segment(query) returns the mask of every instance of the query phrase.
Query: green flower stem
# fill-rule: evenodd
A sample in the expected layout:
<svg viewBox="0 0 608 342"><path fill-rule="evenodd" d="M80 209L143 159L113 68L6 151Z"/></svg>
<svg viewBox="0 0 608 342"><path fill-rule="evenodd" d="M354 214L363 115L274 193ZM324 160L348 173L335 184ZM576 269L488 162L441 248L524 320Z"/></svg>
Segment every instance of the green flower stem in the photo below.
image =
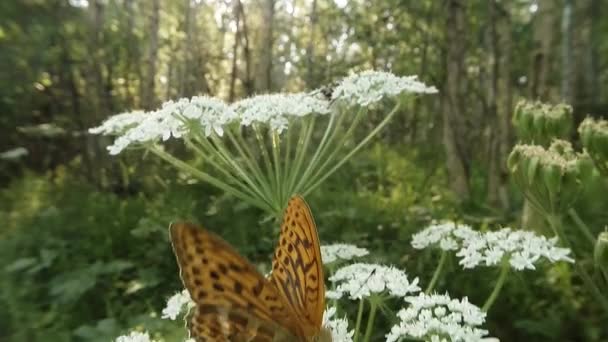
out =
<svg viewBox="0 0 608 342"><path fill-rule="evenodd" d="M239 165L220 139L215 135L211 135L214 144L212 145L210 141L204 137L200 137L197 141L202 144L207 146L208 150L213 151L221 158L226 165L234 170L240 179L239 183L245 182L253 193L253 197L257 197L263 201L270 204L269 200L260 189L260 186L253 181L245 170Z"/></svg>
<svg viewBox="0 0 608 342"><path fill-rule="evenodd" d="M302 124L300 131L300 136L296 148L296 153L294 166L293 170L290 170L289 190L290 194L295 193L295 183L299 176L303 161L304 157L307 152L309 143L311 139L312 134L315 123L315 116L312 116L309 125L307 122L306 118L300 121Z"/></svg>
<svg viewBox="0 0 608 342"><path fill-rule="evenodd" d="M319 168L315 166L313 175L302 180L303 182L300 189L307 189L310 185L315 183L316 179L323 175L329 165L334 161L337 154L344 146L347 138L349 138L353 133L366 109L363 107L360 108L352 121L350 126L337 144L334 141L344 118L347 114L345 113L341 114L340 119L336 126L337 127L334 131L327 146L334 146L333 150L326 156L327 147L323 152L323 156L319 160L324 161Z"/></svg>
<svg viewBox="0 0 608 342"><path fill-rule="evenodd" d="M308 163L308 165L303 174L299 179L297 184L293 192L299 192L301 188L302 184L306 182L311 173L315 170L320 159L319 158L325 149L328 144L328 137L333 137L339 123L334 124L335 118L339 115L341 120L344 116L343 114L332 112L331 116L328 123L322 138L313 155Z"/></svg>
<svg viewBox="0 0 608 342"><path fill-rule="evenodd" d="M301 188L300 188L317 164L319 159L319 156L324 149L328 138L332 132L332 128L335 128L334 121L338 113L332 112L322 137L321 140L311 158L307 161L307 166L304 171L301 175L297 175L298 182L292 190L295 193L299 193Z"/></svg>
<svg viewBox="0 0 608 342"><path fill-rule="evenodd" d="M283 189L281 170L279 157L280 155L280 138L276 131L272 130L268 130L270 137L272 149L272 153L274 168L274 172L277 186L276 191L277 196L277 200L282 209L286 203L283 197L282 187Z"/></svg>
<svg viewBox="0 0 608 342"><path fill-rule="evenodd" d="M276 178L274 174L274 170L272 164L264 139L262 135L259 127L254 124L252 126L255 136L265 164L265 169L267 173L267 179L276 181ZM271 212L275 215L279 215L282 209L282 207L276 197L272 197L271 200L273 210ZM276 196L276 191L278 184L274 181L271 185L271 190L273 190L271 194Z"/></svg>
<svg viewBox="0 0 608 342"><path fill-rule="evenodd" d="M497 298L507 278L510 268L510 266L506 258L502 260L501 270L499 276L492 292L485 302L482 308L483 312L487 312L491 307Z"/></svg>
<svg viewBox="0 0 608 342"><path fill-rule="evenodd" d="M226 133L229 138L237 149L243 158L249 164L249 167L254 175L254 177L258 179L258 182L262 187L269 201L272 192L270 187L269 180L265 178L260 167L256 157L249 147L248 143L243 136L240 127L238 130L238 135L233 135L228 129Z"/></svg>
<svg viewBox="0 0 608 342"><path fill-rule="evenodd" d="M206 150L201 146L197 146L193 141L188 138L184 138L185 145L199 154L202 155L205 161L210 164L226 177L231 183L238 187L252 197L256 196L251 189L243 185L242 181L217 162L211 156L216 152Z"/></svg>
<svg viewBox="0 0 608 342"><path fill-rule="evenodd" d="M358 337L359 335L361 322L364 309L364 302L365 302L364 298L361 298L360 300L356 321L355 328L355 332L353 341L356 342L358 341Z"/></svg>
<svg viewBox="0 0 608 342"><path fill-rule="evenodd" d="M292 195L289 191L289 175L291 170L290 167L291 158L292 142L292 135L293 130L287 129L287 131L284 139L285 149L284 147L283 164L284 169L283 176L281 182L284 186L285 196L289 197Z"/></svg>
<svg viewBox="0 0 608 342"><path fill-rule="evenodd" d="M312 185L303 191L303 195L307 194L313 190L318 186L338 169L356 153L364 146L381 130L386 126L391 119L398 111L401 105L401 102L398 102L393 109L379 125L373 130L349 153L344 157L331 169Z"/></svg>
<svg viewBox="0 0 608 342"><path fill-rule="evenodd" d="M373 298L370 298L371 306L367 324L365 334L363 341L365 342L369 342L373 331L375 318L378 307L377 299Z"/></svg>
<svg viewBox="0 0 608 342"><path fill-rule="evenodd" d="M252 204L266 211L272 212L272 209L264 202L260 202L256 197L252 197L214 177L207 174L174 157L163 150L153 145L150 149L150 151L159 157L172 165L178 169L188 173L201 180L207 182L228 193L242 200Z"/></svg>
<svg viewBox="0 0 608 342"><path fill-rule="evenodd" d="M595 246L595 238L591 232L589 228L580 217L574 208L570 208L567 213L590 243L592 247Z"/></svg>
<svg viewBox="0 0 608 342"><path fill-rule="evenodd" d="M442 250L440 260L435 270L431 280L425 291L425 294L430 294L432 290L433 291L436 284L442 272L448 257L448 252L444 250Z"/></svg>
<svg viewBox="0 0 608 342"><path fill-rule="evenodd" d="M574 266L576 271L583 281L588 290L595 296L597 300L602 306L606 313L608 313L608 300L596 284L588 273L582 266L580 262L575 262ZM547 215L546 218L554 232L559 238L562 243L573 252L575 260L578 259L575 252L572 248L571 244L567 238L563 229L562 220L561 216L557 214Z"/></svg>

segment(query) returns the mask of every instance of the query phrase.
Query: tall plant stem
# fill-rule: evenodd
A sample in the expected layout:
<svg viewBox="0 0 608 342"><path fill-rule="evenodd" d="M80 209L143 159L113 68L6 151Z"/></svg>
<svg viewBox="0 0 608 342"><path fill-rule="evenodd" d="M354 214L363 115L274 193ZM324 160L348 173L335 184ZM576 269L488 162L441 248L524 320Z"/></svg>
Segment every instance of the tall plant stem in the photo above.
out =
<svg viewBox="0 0 608 342"><path fill-rule="evenodd" d="M361 298L360 301L357 315L355 327L354 342L357 342L360 330L360 327L364 309L364 302L365 302L364 298Z"/></svg>
<svg viewBox="0 0 608 342"><path fill-rule="evenodd" d="M378 304L374 298L371 298L371 306L367 324L365 334L363 341L365 342L369 342L374 326L373 326L378 307Z"/></svg>
<svg viewBox="0 0 608 342"><path fill-rule="evenodd" d="M589 228L580 217L574 208L570 208L567 213L590 243L592 247L593 246L595 245L595 238L591 232Z"/></svg>
<svg viewBox="0 0 608 342"><path fill-rule="evenodd" d="M608 313L608 300L588 273L583 267L580 262L576 262L574 266L576 271L583 281L588 290L595 296L597 301L601 304L606 313ZM561 242L573 252L575 259L577 259L575 251L572 249L572 245L567 238L563 229L562 220L561 216L557 214L551 214L546 216L547 220L549 223L555 234L559 237Z"/></svg>
<svg viewBox="0 0 608 342"><path fill-rule="evenodd" d="M482 308L483 311L487 312L491 307L495 301L497 299L506 280L510 269L510 266L506 258L502 263L500 273L492 292L485 302Z"/></svg>
<svg viewBox="0 0 608 342"><path fill-rule="evenodd" d="M444 250L442 250L439 262L435 270L431 280L425 291L425 294L430 294L432 290L433 291L436 284L442 272L448 256L448 252Z"/></svg>

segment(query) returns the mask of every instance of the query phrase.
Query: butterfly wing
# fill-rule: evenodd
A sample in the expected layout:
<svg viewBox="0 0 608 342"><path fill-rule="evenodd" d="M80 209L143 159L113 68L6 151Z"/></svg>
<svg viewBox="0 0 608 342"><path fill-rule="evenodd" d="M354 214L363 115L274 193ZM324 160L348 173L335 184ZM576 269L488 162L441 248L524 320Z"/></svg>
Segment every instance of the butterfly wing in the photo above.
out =
<svg viewBox="0 0 608 342"><path fill-rule="evenodd" d="M302 328L304 336L315 336L319 334L321 328L325 301L324 277L321 258L319 238L312 214L306 202L299 196L294 196L290 200L285 211L278 243L275 251L270 279L275 285L282 297L291 305Z"/></svg>
<svg viewBox="0 0 608 342"><path fill-rule="evenodd" d="M175 223L170 226L171 240L180 270L180 275L185 286L196 305L190 319L189 326L191 337L198 341L272 341L276 334L294 334L298 329L294 314L289 306L284 303L275 285L261 275L255 267L237 253L229 244L219 237L190 223Z"/></svg>

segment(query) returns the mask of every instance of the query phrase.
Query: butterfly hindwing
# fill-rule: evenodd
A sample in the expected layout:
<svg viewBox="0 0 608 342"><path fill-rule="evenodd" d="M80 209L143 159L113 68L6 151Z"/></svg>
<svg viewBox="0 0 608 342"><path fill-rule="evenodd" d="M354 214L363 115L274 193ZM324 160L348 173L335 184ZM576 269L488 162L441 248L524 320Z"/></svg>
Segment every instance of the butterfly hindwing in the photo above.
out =
<svg viewBox="0 0 608 342"><path fill-rule="evenodd" d="M248 341L271 342L276 333L298 335L299 328L291 307L285 303L275 285L260 274L252 264L238 254L227 242L215 235L190 223L175 223L170 226L171 239L180 270L180 275L186 288L196 305L190 318L189 329L192 337L197 341Z"/></svg>
<svg viewBox="0 0 608 342"><path fill-rule="evenodd" d="M270 278L286 302L290 304L298 319L302 332L306 336L317 336L321 329L325 298L324 277L321 258L319 238L312 214L306 202L299 196L294 196L290 200L285 211L278 243L274 253L272 274Z"/></svg>

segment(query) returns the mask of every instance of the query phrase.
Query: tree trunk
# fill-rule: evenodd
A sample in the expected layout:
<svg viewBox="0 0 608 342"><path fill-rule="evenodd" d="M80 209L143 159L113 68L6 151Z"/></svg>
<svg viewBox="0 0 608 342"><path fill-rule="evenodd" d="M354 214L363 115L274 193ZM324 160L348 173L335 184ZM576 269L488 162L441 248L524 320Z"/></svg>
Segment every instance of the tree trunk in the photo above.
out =
<svg viewBox="0 0 608 342"><path fill-rule="evenodd" d="M509 9L495 0L489 0L488 5L488 14L489 28L486 42L489 54L488 67L490 78L487 100L488 104L488 114L491 118L488 137L490 150L489 158L487 199L490 205L506 210L509 204L508 193L508 171L506 167L506 160L511 147L511 128L510 121L512 110L511 79L511 45L512 47L510 16Z"/></svg>
<svg viewBox="0 0 608 342"><path fill-rule="evenodd" d="M239 1L235 0L233 7L235 15L235 24L236 30L234 38L234 42L232 52L232 63L230 80L229 95L229 102L234 101L235 97L235 92L236 82L238 75L238 50L240 42L240 12L238 9L238 5Z"/></svg>
<svg viewBox="0 0 608 342"><path fill-rule="evenodd" d="M306 51L306 84L308 88L312 88L315 86L314 79L315 81L314 72L314 56L315 52L314 47L316 42L315 39L315 33L318 20L317 13L317 0L313 0L312 2L310 14L310 24L309 28L310 32L310 35Z"/></svg>
<svg viewBox="0 0 608 342"><path fill-rule="evenodd" d="M275 0L266 0L263 28L263 49L260 64L260 72L258 85L256 87L257 91L266 92L271 91L273 85L272 80L272 76L274 36L274 28Z"/></svg>
<svg viewBox="0 0 608 342"><path fill-rule="evenodd" d="M461 202L470 199L470 192L468 176L467 154L465 148L466 144L465 127L466 74L465 67L465 51L466 47L465 34L465 0L448 0L447 8L446 37L446 68L447 74L443 102L443 138L446 156L447 168L451 189Z"/></svg>
<svg viewBox="0 0 608 342"><path fill-rule="evenodd" d="M249 35L246 17L243 5L241 1L237 0L237 9L240 13L241 22L242 30L241 28L242 37L243 51L243 55L245 66L245 74L243 84L246 96L254 95L255 89L255 85L251 73L251 66L252 62L251 57L251 53L249 39Z"/></svg>
<svg viewBox="0 0 608 342"><path fill-rule="evenodd" d="M561 50L561 73L562 71L560 94L561 100L572 105L573 103L573 81L574 67L572 59L573 35L572 29L573 11L573 7L572 0L564 0L564 4L562 12L561 35L562 33Z"/></svg>
<svg viewBox="0 0 608 342"><path fill-rule="evenodd" d="M530 82L530 97L534 99L538 99L542 101L549 101L550 97L550 90L548 82L548 76L551 69L551 50L553 43L553 37L555 22L555 17L554 0L540 0L538 3L539 9L534 20L533 27L533 50L531 63Z"/></svg>
<svg viewBox="0 0 608 342"><path fill-rule="evenodd" d="M149 43L147 57L145 63L145 81L143 82L142 97L142 107L147 110L151 110L156 106L155 91L156 65L158 53L159 27L160 5L160 0L151 0L152 6L152 12L149 19Z"/></svg>

